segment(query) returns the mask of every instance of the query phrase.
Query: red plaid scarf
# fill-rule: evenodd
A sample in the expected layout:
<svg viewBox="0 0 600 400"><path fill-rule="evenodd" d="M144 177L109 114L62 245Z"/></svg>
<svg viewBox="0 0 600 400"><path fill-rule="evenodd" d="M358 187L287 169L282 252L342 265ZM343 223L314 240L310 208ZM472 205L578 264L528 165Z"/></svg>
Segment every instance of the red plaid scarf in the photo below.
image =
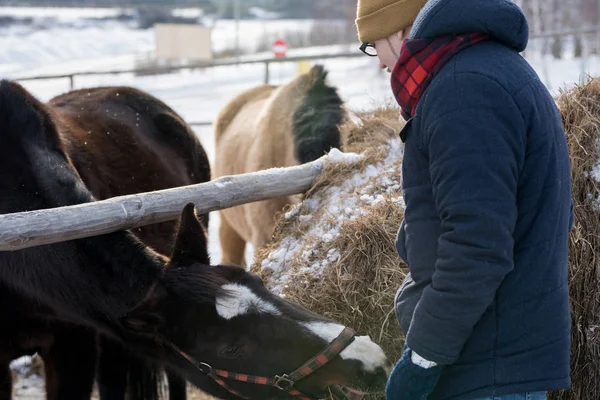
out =
<svg viewBox="0 0 600 400"><path fill-rule="evenodd" d="M391 82L393 93L402 110L402 116L408 121L414 114L421 95L432 79L444 64L460 51L478 42L488 38L488 35L480 33L471 33L473 34L450 35L431 40L421 39L405 40L402 46L399 59L392 72Z"/></svg>

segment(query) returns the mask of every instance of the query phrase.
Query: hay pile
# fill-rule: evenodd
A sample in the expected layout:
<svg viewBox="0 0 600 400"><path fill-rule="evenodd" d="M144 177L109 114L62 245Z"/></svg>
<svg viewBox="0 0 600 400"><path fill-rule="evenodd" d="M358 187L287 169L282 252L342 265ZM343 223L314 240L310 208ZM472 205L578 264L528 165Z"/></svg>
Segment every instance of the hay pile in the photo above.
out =
<svg viewBox="0 0 600 400"><path fill-rule="evenodd" d="M369 335L382 346L392 359L396 359L402 347L402 338L391 308L394 295L404 277L406 270L399 260L394 247L394 240L404 209L400 188L401 154L397 133L401 127L396 113L391 110L379 110L373 115L361 117L361 125L348 125L344 151L360 153L364 156L350 165L331 166L297 206L286 211L276 229L273 243L265 249L258 249L252 270L264 277L270 288L291 300L299 303L318 313L339 321ZM571 362L572 390L548 393L551 400L595 400L600 398L600 78L590 80L567 91L563 90L556 100L563 118L571 156L575 221L569 244L570 291L572 310L572 347Z"/></svg>
<svg viewBox="0 0 600 400"><path fill-rule="evenodd" d="M572 166L573 197L575 209L575 223L570 236L569 251L570 289L572 320L572 340L571 363L572 390L550 393L550 400L595 400L600 398L600 254L596 254L600 249L600 79L596 78L579 85L568 91L562 90L557 100L567 134Z"/></svg>
<svg viewBox="0 0 600 400"><path fill-rule="evenodd" d="M402 220L404 206L401 189L402 144L398 136L401 126L397 109L382 109L370 115L361 114L358 125L351 122L344 126L345 137L344 146L345 153L360 153L352 159L344 156L344 162L329 165L300 203L286 211L275 230L273 242L265 248L257 250L251 270L262 276L271 290L320 314L350 326L361 334L368 334L394 359L398 358L403 345L402 338L392 307L394 296L406 273L406 267L397 255L394 243L396 234ZM335 159L335 149L329 156Z"/></svg>

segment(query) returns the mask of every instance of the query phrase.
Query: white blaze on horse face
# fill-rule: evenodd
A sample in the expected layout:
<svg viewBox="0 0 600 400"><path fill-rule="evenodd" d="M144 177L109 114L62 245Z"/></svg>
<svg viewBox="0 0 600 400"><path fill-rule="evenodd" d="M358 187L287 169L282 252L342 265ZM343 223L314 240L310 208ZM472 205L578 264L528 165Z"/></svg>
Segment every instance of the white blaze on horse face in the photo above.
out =
<svg viewBox="0 0 600 400"><path fill-rule="evenodd" d="M367 336L357 336L352 343L339 354L342 359L351 359L360 361L363 365L364 370L368 372L374 372L380 367L384 369L388 374L391 372L391 364L381 347L376 344ZM341 324L316 321L314 322L304 322L300 324L329 343L339 336L345 327Z"/></svg>
<svg viewBox="0 0 600 400"><path fill-rule="evenodd" d="M221 287L229 294L216 298L216 309L218 314L223 318L228 320L238 316L244 315L251 312L258 313L267 313L281 316L281 312L272 304L259 297L249 288L245 286L237 284L226 284Z"/></svg>

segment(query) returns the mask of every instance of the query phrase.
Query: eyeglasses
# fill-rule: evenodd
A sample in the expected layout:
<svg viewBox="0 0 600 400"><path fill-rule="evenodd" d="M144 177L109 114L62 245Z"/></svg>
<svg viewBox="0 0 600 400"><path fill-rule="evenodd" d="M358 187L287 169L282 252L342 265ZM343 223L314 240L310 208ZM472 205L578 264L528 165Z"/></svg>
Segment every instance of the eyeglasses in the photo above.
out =
<svg viewBox="0 0 600 400"><path fill-rule="evenodd" d="M360 46L360 50L367 55L372 57L377 56L377 52L374 44L370 43L364 43Z"/></svg>

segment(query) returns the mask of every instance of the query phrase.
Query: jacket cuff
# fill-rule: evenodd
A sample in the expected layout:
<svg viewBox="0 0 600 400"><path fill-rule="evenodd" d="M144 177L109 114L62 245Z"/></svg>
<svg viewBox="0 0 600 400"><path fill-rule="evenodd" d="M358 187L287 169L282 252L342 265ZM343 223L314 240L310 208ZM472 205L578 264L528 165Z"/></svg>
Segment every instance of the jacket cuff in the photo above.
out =
<svg viewBox="0 0 600 400"><path fill-rule="evenodd" d="M436 362L430 361L422 357L413 350L412 352L411 350L411 360L414 364L418 366L426 369L434 367L438 365Z"/></svg>
<svg viewBox="0 0 600 400"><path fill-rule="evenodd" d="M452 326L444 326L452 321L444 321L433 316L426 311L422 305L418 305L416 310L408 332L406 336L406 345L423 358L429 361L432 361L439 365L449 365L453 364L458 360L461 349L455 349L455 344L451 337L444 341L444 333L453 332Z"/></svg>

